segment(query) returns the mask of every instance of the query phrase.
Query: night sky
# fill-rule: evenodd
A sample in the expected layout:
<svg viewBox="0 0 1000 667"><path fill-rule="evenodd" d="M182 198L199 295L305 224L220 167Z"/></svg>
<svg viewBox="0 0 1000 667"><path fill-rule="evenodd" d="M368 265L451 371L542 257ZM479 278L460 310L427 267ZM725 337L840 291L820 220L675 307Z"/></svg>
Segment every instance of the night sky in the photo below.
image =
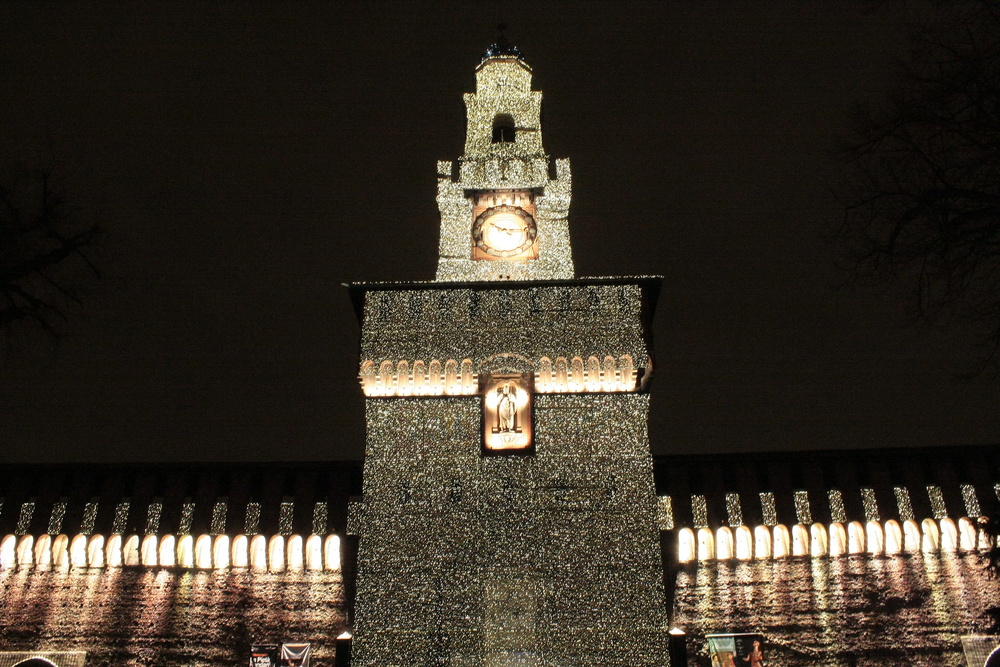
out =
<svg viewBox="0 0 1000 667"><path fill-rule="evenodd" d="M4 4L0 12L0 156L4 164L41 155L67 187L69 200L106 229L102 249L110 279L89 286L86 306L56 343L28 329L20 331L0 367L0 455L3 461L248 461L359 458L363 450L363 400L356 380L358 328L343 282L433 279L436 266L439 217L435 202L435 160L458 158L465 142L463 92L473 91L475 64L495 35L500 10L491 2ZM570 222L577 276L664 275L655 325L656 359L651 436L654 454L994 443L1000 441L997 380L956 378L977 359L966 334L912 324L898 295L844 287L836 248L823 239L843 210L835 194L840 170L827 155L847 138L852 104L885 97L893 60L905 54L906 4L847 2L503 2L508 35L534 69L534 89L543 91L543 141L548 154L572 160L574 185Z"/></svg>

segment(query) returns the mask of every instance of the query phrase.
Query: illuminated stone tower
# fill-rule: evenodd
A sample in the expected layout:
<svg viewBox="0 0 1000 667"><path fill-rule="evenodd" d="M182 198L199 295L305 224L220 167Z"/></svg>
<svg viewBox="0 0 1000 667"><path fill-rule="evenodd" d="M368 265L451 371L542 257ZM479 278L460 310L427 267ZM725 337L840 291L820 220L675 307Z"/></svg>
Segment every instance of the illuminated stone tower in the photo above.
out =
<svg viewBox="0 0 1000 667"><path fill-rule="evenodd" d="M666 665L666 618L647 419L651 353L650 327L659 278L574 278L567 219L570 197L569 160L550 161L543 149L539 121L541 93L531 90L531 70L514 47L492 46L476 70L476 92L465 96L469 116L465 152L456 164L438 162L438 201L442 217L437 281L427 283L355 284L350 289L362 323L360 376L366 399L367 433L363 501L352 507L351 529L359 538L353 664L368 667L427 665L497 666Z"/></svg>

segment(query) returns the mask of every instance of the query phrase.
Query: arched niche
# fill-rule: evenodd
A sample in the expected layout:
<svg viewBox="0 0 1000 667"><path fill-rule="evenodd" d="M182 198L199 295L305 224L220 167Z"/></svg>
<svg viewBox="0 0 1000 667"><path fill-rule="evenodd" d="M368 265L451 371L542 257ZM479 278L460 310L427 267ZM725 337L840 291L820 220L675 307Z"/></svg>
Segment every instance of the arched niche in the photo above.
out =
<svg viewBox="0 0 1000 667"><path fill-rule="evenodd" d="M231 561L231 541L229 535L219 535L215 537L212 547L212 564L214 568L219 569L229 568Z"/></svg>
<svg viewBox="0 0 1000 667"><path fill-rule="evenodd" d="M323 556L322 539L319 535L313 534L305 540L305 569L312 571L319 571L323 569Z"/></svg>
<svg viewBox="0 0 1000 667"><path fill-rule="evenodd" d="M723 560L731 559L735 557L735 548L733 531L728 526L722 526L716 532L716 558Z"/></svg>
<svg viewBox="0 0 1000 667"><path fill-rule="evenodd" d="M942 551L951 552L957 551L958 547L958 531L954 521L949 518L944 518L939 521L940 547Z"/></svg>
<svg viewBox="0 0 1000 667"><path fill-rule="evenodd" d="M304 563L304 544L301 535L293 534L287 538L286 545L286 568L290 570L302 570Z"/></svg>
<svg viewBox="0 0 1000 667"><path fill-rule="evenodd" d="M63 570L68 569L70 562L70 544L68 536L61 534L53 538L52 547L52 567Z"/></svg>
<svg viewBox="0 0 1000 667"><path fill-rule="evenodd" d="M106 562L105 557L105 545L106 541L102 534L93 534L89 539L87 546L87 563L89 567L99 568L103 568Z"/></svg>
<svg viewBox="0 0 1000 667"><path fill-rule="evenodd" d="M194 567L201 569L211 569L213 566L213 560L212 535L203 534L198 536L194 543Z"/></svg>
<svg viewBox="0 0 1000 667"><path fill-rule="evenodd" d="M977 545L977 527L969 517L962 517L958 519L959 548L965 551L971 551L976 549Z"/></svg>
<svg viewBox="0 0 1000 667"><path fill-rule="evenodd" d="M341 544L339 536L332 534L326 537L324 541L324 565L326 570L333 571L339 571L341 568Z"/></svg>
<svg viewBox="0 0 1000 667"><path fill-rule="evenodd" d="M158 539L156 535L150 534L143 537L139 548L140 554L140 561L143 566L154 567L158 565L158 558L157 554L158 544ZM171 555L170 563L173 564L173 558Z"/></svg>
<svg viewBox="0 0 1000 667"><path fill-rule="evenodd" d="M0 569L6 569L15 567L17 563L16 553L17 539L15 535L7 534L0 542Z"/></svg>
<svg viewBox="0 0 1000 667"><path fill-rule="evenodd" d="M16 551L16 560L19 567L29 567L33 565L34 559L33 549L34 547L34 537L30 535L24 535L18 540Z"/></svg>
<svg viewBox="0 0 1000 667"><path fill-rule="evenodd" d="M822 523L815 522L809 527L810 535L810 555L814 557L819 557L826 556L829 550L828 539L826 528Z"/></svg>
<svg viewBox="0 0 1000 667"><path fill-rule="evenodd" d="M847 525L848 539L848 550L850 554L860 554L865 553L866 549L865 536L865 530L861 523L857 521L852 521Z"/></svg>
<svg viewBox="0 0 1000 667"><path fill-rule="evenodd" d="M876 521L868 521L865 526L867 552L872 555L881 555L884 551L885 547L884 542L884 534L882 526Z"/></svg>
<svg viewBox="0 0 1000 667"><path fill-rule="evenodd" d="M122 552L123 566L137 566L141 564L141 554L140 537L134 534L127 537L124 541Z"/></svg>
<svg viewBox="0 0 1000 667"><path fill-rule="evenodd" d="M923 552L930 553L939 551L941 542L940 539L940 532L937 524L933 519L927 518L922 521L921 526L921 549Z"/></svg>
<svg viewBox="0 0 1000 667"><path fill-rule="evenodd" d="M777 524L772 528L773 542L773 546L772 553L774 558L781 558L786 557L792 554L790 533L787 527L782 524Z"/></svg>
<svg viewBox="0 0 1000 667"><path fill-rule="evenodd" d="M112 533L104 544L104 561L108 567L119 567L123 566L122 547L123 541L122 536L115 533Z"/></svg>
<svg viewBox="0 0 1000 667"><path fill-rule="evenodd" d="M195 566L194 555L194 537L190 534L177 537L177 549L176 553L177 557L176 565L183 568L192 568Z"/></svg>
<svg viewBox="0 0 1000 667"><path fill-rule="evenodd" d="M266 538L262 535L253 535L250 541L249 550L249 557L250 567L255 570L264 571L268 570L268 546Z"/></svg>
<svg viewBox="0 0 1000 667"><path fill-rule="evenodd" d="M618 390L617 364L615 358L610 355L604 356L602 372L602 387L605 392L612 392Z"/></svg>
<svg viewBox="0 0 1000 667"><path fill-rule="evenodd" d="M772 554L772 539L771 532L767 526L755 526L754 533L754 557L760 560L769 559Z"/></svg>
<svg viewBox="0 0 1000 667"><path fill-rule="evenodd" d="M268 569L273 572L281 572L285 570L285 564L284 560L285 554L284 536L280 535L276 535L271 537L268 543L267 554Z"/></svg>
<svg viewBox="0 0 1000 667"><path fill-rule="evenodd" d="M716 551L712 531L708 528L698 528L697 535L697 557L699 561L709 560L715 558Z"/></svg>
<svg viewBox="0 0 1000 667"><path fill-rule="evenodd" d="M809 532L806 526L802 524L794 524L791 529L792 551L792 556L806 556L810 554L810 539Z"/></svg>
<svg viewBox="0 0 1000 667"><path fill-rule="evenodd" d="M47 569L52 566L52 536L45 534L39 536L34 545L33 563L36 568Z"/></svg>
<svg viewBox="0 0 1000 667"><path fill-rule="evenodd" d="M846 528L841 522L834 522L829 527L829 555L832 557L839 557L848 553L848 541Z"/></svg>
<svg viewBox="0 0 1000 667"><path fill-rule="evenodd" d="M171 534L166 534L160 538L158 548L158 563L154 562L147 562L144 555L143 562L144 565L154 565L158 564L164 567L174 567L177 563L177 538Z"/></svg>
<svg viewBox="0 0 1000 667"><path fill-rule="evenodd" d="M408 360L399 360L396 366L396 394L402 396L411 394L413 389Z"/></svg>
<svg viewBox="0 0 1000 667"><path fill-rule="evenodd" d="M884 525L885 545L884 553L888 555L900 554L903 550L903 538L902 529L899 523L894 520L887 520Z"/></svg>
<svg viewBox="0 0 1000 667"><path fill-rule="evenodd" d="M679 563L688 563L697 558L697 545L694 531L689 528L682 528L678 531L677 538L677 555Z"/></svg>
<svg viewBox="0 0 1000 667"><path fill-rule="evenodd" d="M735 557L739 560L749 560L753 558L754 554L754 537L749 527L745 526L738 526L735 530Z"/></svg>
<svg viewBox="0 0 1000 667"><path fill-rule="evenodd" d="M78 534L69 542L69 566L76 568L83 568L87 567L87 541L88 537L86 535Z"/></svg>
<svg viewBox="0 0 1000 667"><path fill-rule="evenodd" d="M588 392L596 392L601 391L602 387L601 368L601 363L597 356L591 355L586 362L586 368L585 387Z"/></svg>
<svg viewBox="0 0 1000 667"><path fill-rule="evenodd" d="M249 567L250 563L249 540L246 535L239 534L232 539L230 551L231 560L230 561L231 566L235 568L242 568Z"/></svg>
<svg viewBox="0 0 1000 667"><path fill-rule="evenodd" d="M920 529L914 520L907 520L903 522L904 551L914 553L920 551L922 540Z"/></svg>

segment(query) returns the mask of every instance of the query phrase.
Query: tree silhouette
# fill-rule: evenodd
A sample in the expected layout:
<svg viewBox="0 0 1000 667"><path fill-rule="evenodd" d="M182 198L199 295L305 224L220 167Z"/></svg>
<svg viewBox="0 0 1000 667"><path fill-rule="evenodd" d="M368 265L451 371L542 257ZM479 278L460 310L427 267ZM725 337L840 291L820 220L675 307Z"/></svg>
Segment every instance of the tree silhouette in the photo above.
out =
<svg viewBox="0 0 1000 667"><path fill-rule="evenodd" d="M69 207L55 187L50 172L19 167L0 184L0 330L9 338L16 325L33 323L49 334L57 337L61 326L82 303L82 290L89 280L102 277L94 257L95 247L100 231L96 224L83 220L79 212Z"/></svg>
<svg viewBox="0 0 1000 667"><path fill-rule="evenodd" d="M849 198L840 230L856 279L902 285L911 296L915 311L929 322L961 321L971 325L987 347L986 359L992 361L1000 344L1000 4L982 1L971 3L940 3L914 31L909 59L901 65L896 90L882 107L858 111L857 141L841 153L850 167Z"/></svg>

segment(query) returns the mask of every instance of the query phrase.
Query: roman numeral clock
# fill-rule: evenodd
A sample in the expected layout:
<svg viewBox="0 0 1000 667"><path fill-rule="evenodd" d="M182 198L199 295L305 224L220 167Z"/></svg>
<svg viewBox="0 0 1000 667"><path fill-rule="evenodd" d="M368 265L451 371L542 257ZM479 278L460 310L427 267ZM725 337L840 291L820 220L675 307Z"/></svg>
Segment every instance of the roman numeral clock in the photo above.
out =
<svg viewBox="0 0 1000 667"><path fill-rule="evenodd" d="M517 49L501 42L489 49L476 70L476 91L465 95L468 121L464 154L456 162L438 162L438 197L441 221L438 271L432 283L352 284L350 291L361 321L361 385L366 398L367 433L362 501L351 505L350 528L359 541L352 663L368 667L427 665L498 666L667 665L666 614L647 423L651 354L650 324L661 279L653 277L575 278L568 225L571 185L569 160L550 160L543 150L540 123L541 92L531 90L531 70Z"/></svg>

